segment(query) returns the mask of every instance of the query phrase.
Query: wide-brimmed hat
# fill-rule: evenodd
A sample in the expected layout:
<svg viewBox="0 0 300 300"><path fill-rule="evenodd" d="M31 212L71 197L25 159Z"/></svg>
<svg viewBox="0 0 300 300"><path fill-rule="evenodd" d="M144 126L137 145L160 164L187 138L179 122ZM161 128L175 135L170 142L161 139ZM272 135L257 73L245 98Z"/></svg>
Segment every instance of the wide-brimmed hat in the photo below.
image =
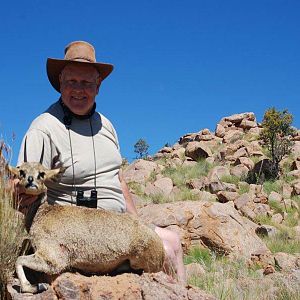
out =
<svg viewBox="0 0 300 300"><path fill-rule="evenodd" d="M96 62L95 50L93 46L87 42L83 41L74 41L67 45L65 49L65 54L64 59L59 59L47 58L47 72L48 78L53 87L60 93L60 87L59 76L64 67L70 63L75 64L88 64L94 66L98 71L102 80L103 80L111 73L113 69L113 65L105 63L100 62Z"/></svg>

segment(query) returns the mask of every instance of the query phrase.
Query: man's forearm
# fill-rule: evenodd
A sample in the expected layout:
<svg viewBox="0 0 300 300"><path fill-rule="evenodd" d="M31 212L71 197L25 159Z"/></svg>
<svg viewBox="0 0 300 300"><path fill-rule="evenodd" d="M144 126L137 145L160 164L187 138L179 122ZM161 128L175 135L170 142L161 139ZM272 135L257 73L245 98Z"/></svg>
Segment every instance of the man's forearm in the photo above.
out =
<svg viewBox="0 0 300 300"><path fill-rule="evenodd" d="M128 187L127 184L123 178L123 177L120 171L119 176L119 178L123 195L125 199L126 205L126 209L128 213L135 215L137 215L137 211L131 195Z"/></svg>

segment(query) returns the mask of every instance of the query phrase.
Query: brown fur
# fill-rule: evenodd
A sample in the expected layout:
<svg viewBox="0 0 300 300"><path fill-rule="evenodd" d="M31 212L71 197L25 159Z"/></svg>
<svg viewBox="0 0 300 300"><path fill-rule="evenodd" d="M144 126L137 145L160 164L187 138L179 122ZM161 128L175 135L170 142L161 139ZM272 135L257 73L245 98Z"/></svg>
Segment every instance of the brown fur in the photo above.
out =
<svg viewBox="0 0 300 300"><path fill-rule="evenodd" d="M147 272L156 272L161 270L164 262L164 250L162 242L156 233L137 219L126 213L120 213L74 206L65 206L49 205L45 202L39 207L30 230L30 237L35 254L19 257L16 264L16 268L23 292L29 292L34 293L39 291L38 287L31 285L26 278L23 269L23 265L33 270L43 272L50 275L59 274L67 270L78 270L90 274L98 273L105 274L114 270L123 263L128 260L132 269L141 269ZM18 169L12 169L12 172L18 176L22 173L22 178L26 172L25 178L45 172L44 178L49 179L59 173L52 170L51 177L40 164L36 164L31 168L32 164L25 163ZM41 188L42 194L44 193L43 182L39 185L35 181L34 184ZM26 187L26 181L23 177L21 184Z"/></svg>

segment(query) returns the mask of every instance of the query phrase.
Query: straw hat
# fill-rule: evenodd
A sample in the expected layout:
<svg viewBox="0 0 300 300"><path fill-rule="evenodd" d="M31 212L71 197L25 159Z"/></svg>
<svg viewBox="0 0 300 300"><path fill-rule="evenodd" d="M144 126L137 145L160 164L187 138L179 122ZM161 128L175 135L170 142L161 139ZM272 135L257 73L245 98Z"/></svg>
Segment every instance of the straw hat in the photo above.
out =
<svg viewBox="0 0 300 300"><path fill-rule="evenodd" d="M60 87L59 76L61 72L66 65L71 63L74 64L89 64L95 67L98 71L102 80L103 80L111 73L113 69L113 65L105 63L100 62L96 62L95 51L93 46L87 42L83 41L74 41L67 45L65 49L65 55L64 59L59 59L47 58L47 72L48 78L53 87L60 93Z"/></svg>

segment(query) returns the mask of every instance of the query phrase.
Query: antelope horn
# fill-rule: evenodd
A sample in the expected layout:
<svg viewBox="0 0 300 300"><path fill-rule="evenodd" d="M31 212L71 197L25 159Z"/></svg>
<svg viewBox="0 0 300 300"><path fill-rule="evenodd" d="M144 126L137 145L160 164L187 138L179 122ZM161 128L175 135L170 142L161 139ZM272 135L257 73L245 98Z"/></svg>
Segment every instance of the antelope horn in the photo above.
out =
<svg viewBox="0 0 300 300"><path fill-rule="evenodd" d="M24 162L27 162L27 136L25 137L24 150Z"/></svg>
<svg viewBox="0 0 300 300"><path fill-rule="evenodd" d="M42 151L40 159L40 164L42 164L44 155L44 139L43 142Z"/></svg>

